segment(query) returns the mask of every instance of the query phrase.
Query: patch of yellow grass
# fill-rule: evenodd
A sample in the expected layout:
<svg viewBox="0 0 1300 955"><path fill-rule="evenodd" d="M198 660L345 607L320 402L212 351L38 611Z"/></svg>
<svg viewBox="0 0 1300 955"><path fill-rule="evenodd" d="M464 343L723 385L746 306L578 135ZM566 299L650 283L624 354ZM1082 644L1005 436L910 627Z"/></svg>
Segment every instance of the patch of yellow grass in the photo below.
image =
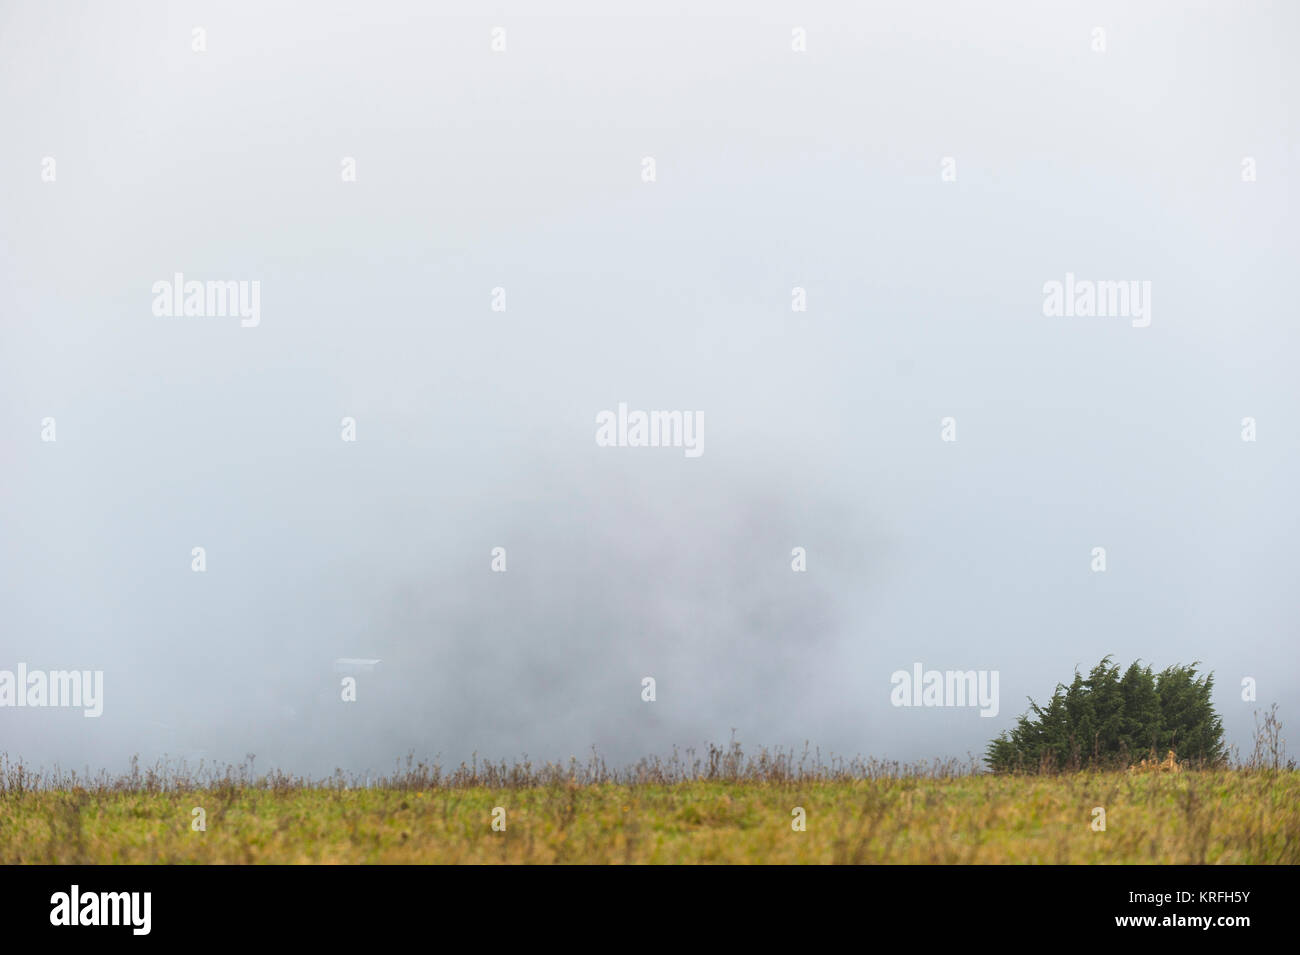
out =
<svg viewBox="0 0 1300 955"><path fill-rule="evenodd" d="M478 787L429 790L229 787L183 792L41 791L0 795L0 863L1198 863L1300 863L1300 772L1179 771L1172 753L1148 772L1085 772L1055 776L898 777L844 781L723 782L696 781L667 785L558 785L496 789ZM793 807L806 809L806 832L791 829ZM206 810L206 832L190 828L195 806ZM506 809L506 831L492 830L493 808ZM1106 809L1106 831L1092 830L1094 807Z"/></svg>
<svg viewBox="0 0 1300 955"><path fill-rule="evenodd" d="M1129 767L1128 772L1181 772L1182 766L1178 763L1174 749L1169 749L1166 758L1162 761L1144 758L1136 765Z"/></svg>

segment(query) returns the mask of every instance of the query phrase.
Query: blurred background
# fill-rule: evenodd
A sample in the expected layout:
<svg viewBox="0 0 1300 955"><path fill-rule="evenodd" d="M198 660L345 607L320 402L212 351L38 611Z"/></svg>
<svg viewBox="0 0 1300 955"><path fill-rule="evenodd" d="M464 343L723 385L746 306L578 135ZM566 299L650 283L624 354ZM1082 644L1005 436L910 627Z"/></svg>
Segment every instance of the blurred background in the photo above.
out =
<svg viewBox="0 0 1300 955"><path fill-rule="evenodd" d="M104 716L54 709L0 709L0 750L37 766L123 770L132 754L233 760L300 773L385 771L400 757L566 759L596 749L612 763L724 740L911 760L977 753L1035 699L1104 656L1212 670L1229 742L1249 749L1253 711L1278 701L1283 722L1297 718L1297 345L1297 6L1281 3L642 3L611 17L600 3L308 5L0 2L0 668L104 670ZM999 670L1001 710L891 707L889 675L919 660L928 669ZM633 408L701 412L705 453L595 446L595 415L623 401ZM260 281L262 319L154 317L152 285L178 272L197 280ZM1151 320L1044 317L1043 284L1080 278L1152 282ZM335 657L382 658L342 703ZM1258 703L1240 699L1244 677L1258 680ZM807 572L791 571L792 548L807 548ZM957 441L940 441L941 418L956 419ZM496 546L507 548L507 573L489 569ZM641 701L642 677L657 679L656 702ZM1090 570L1095 546L1107 548L1107 572ZM356 442L340 440L342 418L356 418ZM1258 441L1240 439L1245 416L1257 419ZM792 288L806 289L807 311L791 311Z"/></svg>

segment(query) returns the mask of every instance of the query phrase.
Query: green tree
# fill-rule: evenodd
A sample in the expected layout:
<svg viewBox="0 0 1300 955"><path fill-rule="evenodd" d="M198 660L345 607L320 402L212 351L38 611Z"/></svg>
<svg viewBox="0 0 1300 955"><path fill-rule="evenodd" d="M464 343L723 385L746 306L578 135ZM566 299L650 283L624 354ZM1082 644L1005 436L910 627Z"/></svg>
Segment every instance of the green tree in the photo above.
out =
<svg viewBox="0 0 1300 955"><path fill-rule="evenodd" d="M1058 684L1045 707L1029 699L1029 712L1019 717L1015 726L989 743L985 760L993 771L1048 771L1086 766L1126 764L1152 754L1159 756L1171 748L1183 759L1214 764L1224 758L1222 722L1212 706L1213 674L1197 678L1196 664L1171 666L1158 674L1134 661L1122 674L1108 654L1085 677L1076 670L1070 685Z"/></svg>

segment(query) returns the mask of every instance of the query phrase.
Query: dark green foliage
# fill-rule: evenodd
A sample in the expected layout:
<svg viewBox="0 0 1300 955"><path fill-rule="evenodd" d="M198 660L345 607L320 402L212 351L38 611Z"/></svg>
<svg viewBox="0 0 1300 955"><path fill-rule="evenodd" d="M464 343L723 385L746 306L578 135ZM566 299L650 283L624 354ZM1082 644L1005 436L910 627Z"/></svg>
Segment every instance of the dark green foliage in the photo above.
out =
<svg viewBox="0 0 1300 955"><path fill-rule="evenodd" d="M1108 655L1084 677L1077 672L1069 686L1060 683L1044 708L1030 700L1030 711L1020 717L1012 730L1002 733L989 744L985 759L993 771L1048 771L1065 768L1127 764L1153 755L1160 760L1172 749L1180 761L1211 764L1221 762L1225 756L1222 724L1212 705L1213 674L1196 677L1196 664L1172 666L1158 673L1133 662L1122 675Z"/></svg>

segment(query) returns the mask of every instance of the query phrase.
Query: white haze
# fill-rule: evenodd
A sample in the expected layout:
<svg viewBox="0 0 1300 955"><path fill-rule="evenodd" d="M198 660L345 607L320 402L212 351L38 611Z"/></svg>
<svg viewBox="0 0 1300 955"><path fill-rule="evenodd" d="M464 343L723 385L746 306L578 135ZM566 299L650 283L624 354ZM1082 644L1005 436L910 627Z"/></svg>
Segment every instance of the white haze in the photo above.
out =
<svg viewBox="0 0 1300 955"><path fill-rule="evenodd" d="M727 739L911 760L977 753L1035 699L1104 655L1212 669L1230 743L1247 746L1254 711L1275 700L1292 720L1297 679L1297 236L1297 6L1218 3L635 4L616 17L597 4L311 4L48 4L0 4L0 668L103 669L104 716L54 709L0 709L0 749L34 765L122 769L131 755L192 754L302 772L386 770L399 757L567 759L595 748L613 763ZM1001 710L892 708L889 674L919 661L928 668L1000 671ZM703 412L705 453L596 447L595 416L618 406ZM260 323L151 315L152 284L178 271L198 280L260 280ZM1042 285L1065 276L1151 282L1151 323L1043 316ZM345 705L331 663L338 656L384 659ZM508 548L508 573L488 570L494 546ZM791 27L808 30L808 53L791 53ZM1107 573L1089 571L1092 547L1107 548ZM1241 157L1256 157L1259 181L1241 182ZM794 546L808 549L808 573L790 571ZM340 182L341 158L356 157L358 181ZM791 312L792 287L807 288L808 312ZM656 157L658 182L641 182L642 157ZM1258 442L1239 440L1244 416L1258 420ZM207 573L190 572L194 546L207 548ZM958 181L940 182L942 157L956 158ZM190 51L193 26L207 29L207 53ZM1258 680L1259 702L1241 701L1242 678ZM57 182L40 181L42 157L56 157ZM939 441L944 416L957 419L958 441ZM358 441L340 441L342 417L356 418ZM507 28L508 52L489 50L496 25ZM641 702L642 677L657 679L657 701ZM57 442L39 440L44 417L57 419ZM1106 28L1107 52L1090 50L1093 27ZM507 289L507 312L489 309L496 286Z"/></svg>

